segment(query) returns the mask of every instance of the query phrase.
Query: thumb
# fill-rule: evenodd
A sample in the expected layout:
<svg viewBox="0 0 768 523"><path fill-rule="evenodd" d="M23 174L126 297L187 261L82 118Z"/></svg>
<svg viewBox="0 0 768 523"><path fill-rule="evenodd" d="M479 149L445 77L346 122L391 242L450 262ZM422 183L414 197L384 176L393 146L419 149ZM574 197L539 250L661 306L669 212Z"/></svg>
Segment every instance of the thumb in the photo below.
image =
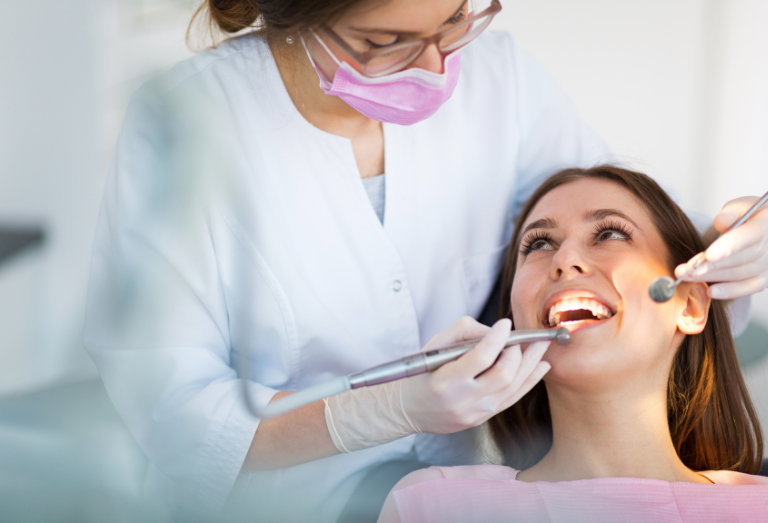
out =
<svg viewBox="0 0 768 523"><path fill-rule="evenodd" d="M755 196L747 196L734 199L727 202L723 207L720 213L715 217L714 226L718 231L723 232L736 222L738 218L744 214L759 198Z"/></svg>
<svg viewBox="0 0 768 523"><path fill-rule="evenodd" d="M722 233L730 227L737 221L739 216L733 212L726 211L722 211L716 215L714 221L713 225L715 229Z"/></svg>

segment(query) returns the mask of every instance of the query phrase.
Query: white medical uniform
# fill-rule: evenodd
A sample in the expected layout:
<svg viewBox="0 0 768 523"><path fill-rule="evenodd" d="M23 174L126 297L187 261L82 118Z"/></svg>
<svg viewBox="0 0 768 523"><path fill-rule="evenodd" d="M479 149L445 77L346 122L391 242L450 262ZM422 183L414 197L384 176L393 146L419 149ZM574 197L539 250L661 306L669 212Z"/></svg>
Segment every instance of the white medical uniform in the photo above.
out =
<svg viewBox="0 0 768 523"><path fill-rule="evenodd" d="M387 207L381 224L361 182L349 140L321 131L302 118L293 105L266 44L254 36L241 37L187 60L140 90L131 101L110 172L96 234L85 343L97 365L111 399L151 462L145 489L170 501L181 514L220 509L232 496L252 502L255 521L334 521L366 470L385 461L409 456L443 465L477 461L467 436L413 436L376 448L328 458L279 471L239 474L259 422L245 407L241 379L249 379L258 403L266 404L277 391L300 389L418 351L429 339L462 316L479 314L496 278L512 232L513 213L541 179L564 167L593 165L612 159L604 142L582 122L573 105L547 75L504 33L486 33L463 51L460 78L452 98L432 117L413 126L384 125ZM246 372L240 367L246 354L249 364Z"/></svg>

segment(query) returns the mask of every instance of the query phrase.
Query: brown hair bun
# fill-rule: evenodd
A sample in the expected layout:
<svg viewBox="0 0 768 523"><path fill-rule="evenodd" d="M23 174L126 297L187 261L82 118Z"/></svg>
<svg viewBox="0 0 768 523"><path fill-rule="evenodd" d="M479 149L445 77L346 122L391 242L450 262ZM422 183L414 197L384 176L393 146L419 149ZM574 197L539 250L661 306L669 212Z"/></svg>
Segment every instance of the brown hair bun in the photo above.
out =
<svg viewBox="0 0 768 523"><path fill-rule="evenodd" d="M235 33L252 26L255 24L260 14L259 9L255 0L208 0L201 8L207 4L211 20L222 32L231 33Z"/></svg>

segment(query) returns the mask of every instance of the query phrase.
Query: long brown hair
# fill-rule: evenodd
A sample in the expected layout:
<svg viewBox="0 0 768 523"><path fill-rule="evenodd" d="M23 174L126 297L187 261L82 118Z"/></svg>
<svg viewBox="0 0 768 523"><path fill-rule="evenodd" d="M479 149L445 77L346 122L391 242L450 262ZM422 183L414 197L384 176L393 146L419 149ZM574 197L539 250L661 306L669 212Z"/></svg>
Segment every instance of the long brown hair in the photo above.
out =
<svg viewBox="0 0 768 523"><path fill-rule="evenodd" d="M675 356L668 381L667 408L669 427L675 448L682 462L692 470L732 470L755 474L760 470L763 452L763 440L761 428L741 373L723 302L713 300L710 306L708 322L701 334L685 336ZM660 186L646 175L613 166L604 165L588 169L568 169L551 176L531 196L517 219L515 231L507 255L502 281L501 316L512 318L510 296L516 269L521 227L538 201L556 187L587 178L613 181L629 191L648 211L668 250L668 266L670 271L704 249L702 239L683 211L677 206ZM552 423L546 388L541 381L521 400L489 421L492 436L508 465L520 470L531 467L543 458L552 446Z"/></svg>

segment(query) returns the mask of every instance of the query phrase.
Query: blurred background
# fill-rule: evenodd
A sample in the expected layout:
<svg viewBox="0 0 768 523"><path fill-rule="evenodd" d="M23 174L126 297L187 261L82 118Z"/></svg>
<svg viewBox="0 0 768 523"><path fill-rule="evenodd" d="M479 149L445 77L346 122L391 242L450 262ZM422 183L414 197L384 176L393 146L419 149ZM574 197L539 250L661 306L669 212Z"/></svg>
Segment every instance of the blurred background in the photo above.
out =
<svg viewBox="0 0 768 523"><path fill-rule="evenodd" d="M105 177L129 96L149 77L192 55L184 40L187 24L199 0L27 0L3 3L0 37L0 468L0 521L164 521L164 513L138 500L146 461L115 413L81 344L92 237ZM684 208L714 215L726 201L736 196L761 194L768 190L768 7L766 0L502 0L504 8L491 29L508 31L546 67L578 105L584 118L612 145L620 160L676 189ZM768 433L768 292L754 297L750 327L737 341L746 378Z"/></svg>

